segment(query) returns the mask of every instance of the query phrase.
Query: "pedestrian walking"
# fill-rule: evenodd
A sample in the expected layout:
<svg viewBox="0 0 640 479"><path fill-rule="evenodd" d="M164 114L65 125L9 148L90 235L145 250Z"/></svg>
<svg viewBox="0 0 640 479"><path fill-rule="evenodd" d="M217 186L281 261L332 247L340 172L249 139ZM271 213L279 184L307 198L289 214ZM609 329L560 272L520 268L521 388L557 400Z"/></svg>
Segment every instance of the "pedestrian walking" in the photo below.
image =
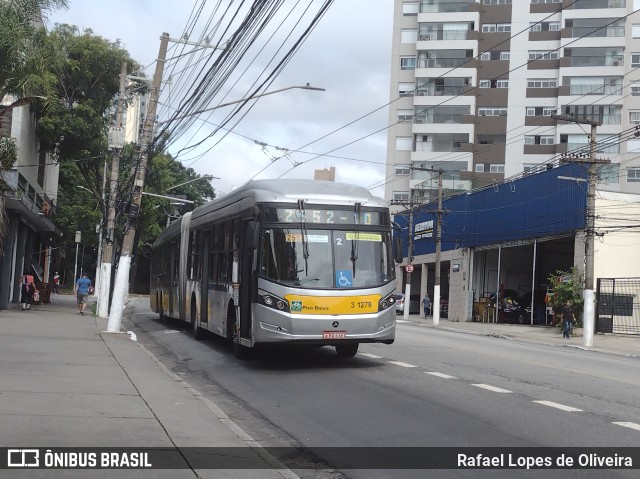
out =
<svg viewBox="0 0 640 479"><path fill-rule="evenodd" d="M80 315L84 316L85 307L88 299L89 291L92 285L91 280L87 276L87 272L82 272L80 278L76 282L74 289L74 293L76 294L79 313Z"/></svg>
<svg viewBox="0 0 640 479"><path fill-rule="evenodd" d="M423 305L425 319L427 317L430 311L431 304L430 299L428 295L428 293L426 293L422 301Z"/></svg>
<svg viewBox="0 0 640 479"><path fill-rule="evenodd" d="M52 289L54 294L59 294L60 278L60 277L57 271L54 275L53 278L53 287Z"/></svg>
<svg viewBox="0 0 640 479"><path fill-rule="evenodd" d="M30 310L30 306L34 299L34 295L37 291L35 285L33 276L28 273L26 270L20 278L21 292L22 311Z"/></svg>
<svg viewBox="0 0 640 479"><path fill-rule="evenodd" d="M575 318L572 312L570 302L566 301L563 307L562 312L562 326L563 338L569 339L570 335L571 325L575 322Z"/></svg>

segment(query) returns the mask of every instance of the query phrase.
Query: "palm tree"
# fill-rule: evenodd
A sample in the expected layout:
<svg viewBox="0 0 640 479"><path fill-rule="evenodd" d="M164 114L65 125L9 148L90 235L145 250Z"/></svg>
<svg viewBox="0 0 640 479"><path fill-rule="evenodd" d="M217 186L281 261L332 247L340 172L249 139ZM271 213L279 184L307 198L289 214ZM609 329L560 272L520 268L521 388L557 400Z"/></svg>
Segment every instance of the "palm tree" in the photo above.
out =
<svg viewBox="0 0 640 479"><path fill-rule="evenodd" d="M45 56L41 54L42 39L45 34L42 21L44 14L56 8L66 8L68 4L67 0L0 0L0 100L10 93L14 101L7 106L0 105L0 239L4 236L6 229L6 214L3 194L7 187L3 177L3 172L12 167L17 158L17 148L13 140L2 132L2 116L8 115L13 108L29 103L37 98L46 98L51 77L47 72Z"/></svg>

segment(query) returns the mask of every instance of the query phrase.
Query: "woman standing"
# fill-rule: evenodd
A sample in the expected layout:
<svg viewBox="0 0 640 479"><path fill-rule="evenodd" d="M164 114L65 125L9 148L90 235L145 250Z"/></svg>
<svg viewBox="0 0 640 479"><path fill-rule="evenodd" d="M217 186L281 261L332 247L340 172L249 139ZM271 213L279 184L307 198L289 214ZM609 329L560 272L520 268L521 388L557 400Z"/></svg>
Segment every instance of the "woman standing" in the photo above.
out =
<svg viewBox="0 0 640 479"><path fill-rule="evenodd" d="M30 306L33 300L33 295L35 291L34 279L33 276L28 274L28 271L25 271L23 275L20 279L21 289L21 293L22 311L30 310Z"/></svg>

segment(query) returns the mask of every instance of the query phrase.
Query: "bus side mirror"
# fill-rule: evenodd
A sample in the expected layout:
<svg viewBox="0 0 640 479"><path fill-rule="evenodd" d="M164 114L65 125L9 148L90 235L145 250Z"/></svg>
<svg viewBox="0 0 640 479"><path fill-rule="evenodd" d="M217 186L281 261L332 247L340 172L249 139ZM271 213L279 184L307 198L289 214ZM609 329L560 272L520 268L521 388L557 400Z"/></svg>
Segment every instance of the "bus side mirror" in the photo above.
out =
<svg viewBox="0 0 640 479"><path fill-rule="evenodd" d="M402 263L404 259L403 257L401 240L399 237L395 237L393 245L394 245L394 253L395 257L394 258L396 263Z"/></svg>
<svg viewBox="0 0 640 479"><path fill-rule="evenodd" d="M246 250L255 250L258 246L259 226L258 222L252 220L247 223L246 236Z"/></svg>

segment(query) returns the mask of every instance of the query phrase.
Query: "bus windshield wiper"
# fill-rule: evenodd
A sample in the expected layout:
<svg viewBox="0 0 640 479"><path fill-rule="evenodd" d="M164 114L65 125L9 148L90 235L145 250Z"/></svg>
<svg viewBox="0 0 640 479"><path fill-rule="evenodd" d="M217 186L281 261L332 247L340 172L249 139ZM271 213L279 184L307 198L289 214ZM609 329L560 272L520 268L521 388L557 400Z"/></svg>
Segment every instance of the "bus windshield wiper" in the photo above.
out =
<svg viewBox="0 0 640 479"><path fill-rule="evenodd" d="M355 225L353 238L351 244L351 255L350 259L352 262L353 279L356 277L356 262L358 258L358 242L360 217L361 203L357 202L356 201L354 209L354 217Z"/></svg>
<svg viewBox="0 0 640 479"><path fill-rule="evenodd" d="M303 256L305 263L305 275L308 275L308 259L310 255L309 250L308 243L306 240L307 233L306 224L306 213L303 199L298 199L298 208L300 216L300 228L302 236Z"/></svg>

